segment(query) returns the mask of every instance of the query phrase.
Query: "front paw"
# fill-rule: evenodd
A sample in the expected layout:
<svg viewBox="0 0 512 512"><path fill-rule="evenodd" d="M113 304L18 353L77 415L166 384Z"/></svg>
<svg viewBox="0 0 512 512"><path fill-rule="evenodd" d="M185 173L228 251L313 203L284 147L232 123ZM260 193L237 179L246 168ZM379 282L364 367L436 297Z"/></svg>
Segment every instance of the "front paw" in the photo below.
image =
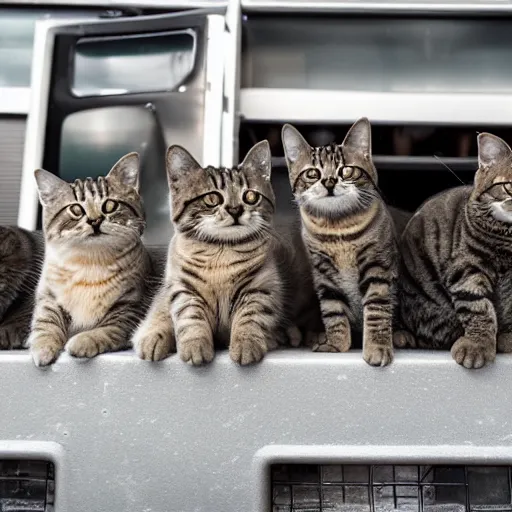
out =
<svg viewBox="0 0 512 512"><path fill-rule="evenodd" d="M100 353L100 348L95 336L86 332L78 333L70 339L65 346L65 350L72 356L79 358L92 358L96 356Z"/></svg>
<svg viewBox="0 0 512 512"><path fill-rule="evenodd" d="M351 346L351 336L349 330L346 333L338 332L331 333L327 332L316 333L316 339L313 340L313 346L312 350L316 352L347 352Z"/></svg>
<svg viewBox="0 0 512 512"><path fill-rule="evenodd" d="M142 331L135 333L132 343L137 354L141 359L148 361L159 361L165 359L170 353L174 351L174 341L172 333L164 330L150 330L146 332Z"/></svg>
<svg viewBox="0 0 512 512"><path fill-rule="evenodd" d="M388 365L392 363L393 359L393 349L391 346L381 345L371 345L363 348L363 358L365 362L372 366L379 367L383 367Z"/></svg>
<svg viewBox="0 0 512 512"><path fill-rule="evenodd" d="M50 365L56 361L62 349L62 345L53 339L45 336L40 336L35 338L29 339L28 343L30 346L30 352L36 366L43 367Z"/></svg>
<svg viewBox="0 0 512 512"><path fill-rule="evenodd" d="M398 330L393 333L393 345L397 348L416 348L417 346L416 341L413 335L409 331L403 330Z"/></svg>
<svg viewBox="0 0 512 512"><path fill-rule="evenodd" d="M491 340L486 343L477 342L465 337L461 337L456 341L452 347L451 352L453 359L459 364L468 369L478 369L495 360L496 352L495 344Z"/></svg>
<svg viewBox="0 0 512 512"><path fill-rule="evenodd" d="M247 332L234 335L231 340L229 348L229 352L232 360L241 365L247 365L260 362L268 350L267 342L263 339L259 333L257 334L247 331Z"/></svg>
<svg viewBox="0 0 512 512"><path fill-rule="evenodd" d="M182 360L187 363L196 366L210 363L214 358L215 354L213 340L205 337L201 338L193 338L180 342L178 340L178 352Z"/></svg>

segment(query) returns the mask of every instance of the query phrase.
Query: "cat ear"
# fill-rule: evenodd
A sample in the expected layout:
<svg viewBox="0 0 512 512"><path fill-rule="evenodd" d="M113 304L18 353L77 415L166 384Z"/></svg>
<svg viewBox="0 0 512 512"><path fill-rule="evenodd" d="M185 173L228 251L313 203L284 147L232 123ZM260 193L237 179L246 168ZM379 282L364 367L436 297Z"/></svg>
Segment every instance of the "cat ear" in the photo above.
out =
<svg viewBox="0 0 512 512"><path fill-rule="evenodd" d="M281 136L286 159L290 163L295 163L303 153L308 155L311 147L297 129L290 124L285 124L283 127Z"/></svg>
<svg viewBox="0 0 512 512"><path fill-rule="evenodd" d="M487 168L511 156L512 151L509 145L505 141L498 137L489 133L480 133L478 136L478 156L479 168Z"/></svg>
<svg viewBox="0 0 512 512"><path fill-rule="evenodd" d="M107 178L114 180L121 185L125 187L130 187L139 192L139 154L135 152L131 152L121 157L108 173Z"/></svg>
<svg viewBox="0 0 512 512"><path fill-rule="evenodd" d="M366 117L362 117L354 123L348 132L342 144L342 146L352 152L361 152L366 156L371 156L371 125L369 121Z"/></svg>
<svg viewBox="0 0 512 512"><path fill-rule="evenodd" d="M202 170L201 166L187 150L178 145L173 145L168 148L166 156L166 169L169 183L175 182L191 171L198 170Z"/></svg>
<svg viewBox="0 0 512 512"><path fill-rule="evenodd" d="M43 206L53 205L57 202L62 203L63 199L68 199L72 194L69 184L54 174L43 169L37 169L34 173L38 190L38 193L40 201Z"/></svg>
<svg viewBox="0 0 512 512"><path fill-rule="evenodd" d="M262 174L266 177L270 179L272 166L271 161L271 154L269 142L267 140L263 140L254 145L249 151L243 161L240 165L246 172Z"/></svg>

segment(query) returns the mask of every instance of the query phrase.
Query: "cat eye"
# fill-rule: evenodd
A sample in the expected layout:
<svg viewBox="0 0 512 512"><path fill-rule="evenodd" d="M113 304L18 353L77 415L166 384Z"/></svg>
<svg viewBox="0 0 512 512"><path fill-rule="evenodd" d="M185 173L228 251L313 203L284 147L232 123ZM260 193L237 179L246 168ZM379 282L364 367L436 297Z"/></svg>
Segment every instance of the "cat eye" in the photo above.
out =
<svg viewBox="0 0 512 512"><path fill-rule="evenodd" d="M260 197L259 193L252 190L247 190L243 195L243 201L248 204L250 205L254 205L255 204L259 201Z"/></svg>
<svg viewBox="0 0 512 512"><path fill-rule="evenodd" d="M349 166L345 166L339 170L339 176L344 180L354 180L354 181L360 178L362 173L361 170L355 167Z"/></svg>
<svg viewBox="0 0 512 512"><path fill-rule="evenodd" d="M505 183L502 185L504 190L508 195L512 196L512 183Z"/></svg>
<svg viewBox="0 0 512 512"><path fill-rule="evenodd" d="M320 177L320 173L318 169L312 168L310 169L308 169L305 173L305 175L308 180L315 181L319 179Z"/></svg>
<svg viewBox="0 0 512 512"><path fill-rule="evenodd" d="M222 204L223 200L222 196L218 193L214 192L215 193L210 193L206 195L203 197L203 201L207 207L212 208Z"/></svg>
<svg viewBox="0 0 512 512"><path fill-rule="evenodd" d="M74 204L69 207L69 211L72 215L78 219L82 217L85 213L82 207L78 204Z"/></svg>
<svg viewBox="0 0 512 512"><path fill-rule="evenodd" d="M116 201L112 200L109 199L104 202L102 206L102 210L104 214L110 214L117 210L120 204Z"/></svg>

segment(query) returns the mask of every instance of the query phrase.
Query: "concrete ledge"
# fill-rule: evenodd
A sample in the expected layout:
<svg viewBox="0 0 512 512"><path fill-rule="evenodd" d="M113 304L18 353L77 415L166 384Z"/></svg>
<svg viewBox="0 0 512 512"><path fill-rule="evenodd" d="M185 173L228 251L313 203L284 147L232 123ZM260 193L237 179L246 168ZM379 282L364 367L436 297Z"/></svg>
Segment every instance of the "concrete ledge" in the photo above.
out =
<svg viewBox="0 0 512 512"><path fill-rule="evenodd" d="M456 462L487 464L512 463L512 413L509 404L512 393L512 356L499 356L495 364L481 370L465 370L454 363L448 352L399 351L392 367L372 369L362 360L360 350L344 354L317 354L302 350L288 350L271 353L256 367L240 368L231 362L227 353L220 353L209 367L192 368L173 356L158 364L141 361L131 352L104 355L89 361L76 361L64 354L53 367L42 370L34 366L27 351L0 352L0 457L14 440L18 454L26 441L33 455L34 442L55 443L62 447L56 479L57 495L56 512L114 512L263 511L268 505L268 465L277 460L304 462L377 462L416 463Z"/></svg>

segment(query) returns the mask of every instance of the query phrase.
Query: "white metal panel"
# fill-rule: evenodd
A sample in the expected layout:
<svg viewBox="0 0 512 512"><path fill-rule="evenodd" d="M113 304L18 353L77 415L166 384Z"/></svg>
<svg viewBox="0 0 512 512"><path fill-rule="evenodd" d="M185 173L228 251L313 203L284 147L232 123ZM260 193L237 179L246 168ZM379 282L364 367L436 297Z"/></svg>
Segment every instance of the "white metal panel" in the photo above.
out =
<svg viewBox="0 0 512 512"><path fill-rule="evenodd" d="M30 87L0 87L0 114L6 114L25 115L29 113L30 99Z"/></svg>
<svg viewBox="0 0 512 512"><path fill-rule="evenodd" d="M40 20L36 22L34 34L34 48L32 62L31 85L31 103L30 114L27 120L27 128L25 141L18 220L18 224L21 228L32 230L36 228L38 209L38 201L37 190L34 175L34 170L40 167L42 162L50 80L50 72L52 63L54 40L54 36L52 32L53 27L83 22L83 19L71 20Z"/></svg>
<svg viewBox="0 0 512 512"><path fill-rule="evenodd" d="M239 123L240 119L239 110L240 77L241 73L241 11L240 0L229 0L228 8L226 14L226 36L224 66L224 109L222 123L222 139L221 162L224 167L231 167L239 163L238 149L239 139Z"/></svg>
<svg viewBox="0 0 512 512"><path fill-rule="evenodd" d="M373 122L425 124L504 125L510 125L512 118L512 95L499 94L441 93L393 93L297 89L255 88L241 89L240 107L242 118L251 121L269 121L327 123L350 123L362 116L366 116Z"/></svg>
<svg viewBox="0 0 512 512"><path fill-rule="evenodd" d="M323 354L291 349L268 354L261 364L242 368L233 363L226 352L220 353L211 365L196 369L173 356L158 364L141 361L131 352L103 355L89 361L79 361L63 355L55 365L46 369L35 368L27 352L0 352L0 388L2 392L0 439L9 440L58 443L65 457L65 471L56 471L56 488L67 504L57 499L55 512L264 512L270 506L268 466L274 462L323 463L512 464L512 411L508 406L512 384L512 355L499 355L495 364L481 370L466 370L455 363L448 352L397 351L395 363L385 368L372 368L363 361L360 350L342 354Z"/></svg>
<svg viewBox="0 0 512 512"><path fill-rule="evenodd" d="M221 129L223 106L223 74L225 21L224 16L209 16L207 35L206 56L206 83L204 107L203 151L201 165L208 165L219 166L221 155L221 140L222 134Z"/></svg>
<svg viewBox="0 0 512 512"><path fill-rule="evenodd" d="M351 12L364 13L373 12L386 13L384 12L394 13L400 12L407 13L419 12L430 13L464 13L471 14L512 12L512 2L508 0L486 0L480 1L452 0L441 1L415 0L365 0L361 1L345 0L241 0L244 11L278 12Z"/></svg>

